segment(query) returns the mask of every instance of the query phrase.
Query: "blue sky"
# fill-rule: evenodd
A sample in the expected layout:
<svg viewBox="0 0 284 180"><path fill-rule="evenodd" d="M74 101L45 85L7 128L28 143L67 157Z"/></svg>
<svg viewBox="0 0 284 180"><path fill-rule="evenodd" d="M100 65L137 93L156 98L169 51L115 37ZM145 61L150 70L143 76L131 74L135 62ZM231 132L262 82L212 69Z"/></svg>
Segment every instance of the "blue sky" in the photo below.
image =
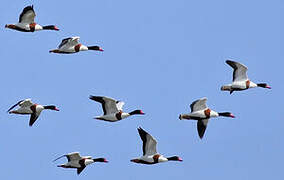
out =
<svg viewBox="0 0 284 180"><path fill-rule="evenodd" d="M228 179L232 180L247 179L278 179L282 178L284 144L282 131L284 126L282 114L284 88L282 75L283 57L281 46L284 39L282 34L283 24L281 20L283 3L279 0L265 1L227 1L223 0L201 1L175 0L153 1L108 0L100 1L30 1L24 2L20 0L11 1L3 0L1 11L1 66L0 75L2 84L1 93L0 113L1 159L1 170L0 179L95 179L112 179L116 178L133 180L148 179ZM199 139L194 121L179 121L178 114L189 112L190 102L202 97L208 97L208 106L217 111L231 111L237 118L220 118L211 120L203 139ZM139 125L158 139L158 151L166 156L178 155L184 159L183 163L171 162L150 166L131 163L129 160L142 154L142 143L136 129ZM124 110L142 109L147 115L131 117L116 123L110 123L91 119L95 116L102 114L101 105L88 99L88 95L103 95L112 97L126 102ZM231 94L220 91L221 85L230 83L232 78L232 69L225 63L225 59L232 59L243 63L249 68L248 75L253 82L266 82L272 86L272 90L258 88ZM17 22L20 13L24 7L33 3L36 14L36 22L43 25L56 24L61 30L57 32L51 31L29 33L18 32L3 28L5 24ZM28 126L29 116L10 115L5 112L11 105L24 98L31 98L35 102L41 104L56 104L61 111L57 112L44 111L32 128ZM57 168L56 165L65 161L52 162L57 156L78 150L83 155L108 158L109 163L92 164L78 177L75 170ZM50 54L48 51L58 46L62 39L71 36L80 36L82 44L102 46L105 52L85 52L69 55Z"/></svg>

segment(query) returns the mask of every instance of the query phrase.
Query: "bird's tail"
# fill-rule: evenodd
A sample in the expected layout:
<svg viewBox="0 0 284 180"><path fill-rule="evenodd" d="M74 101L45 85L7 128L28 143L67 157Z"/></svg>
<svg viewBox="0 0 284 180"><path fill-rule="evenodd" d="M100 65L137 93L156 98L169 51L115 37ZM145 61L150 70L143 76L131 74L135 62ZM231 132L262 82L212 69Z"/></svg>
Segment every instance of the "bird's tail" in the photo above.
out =
<svg viewBox="0 0 284 180"><path fill-rule="evenodd" d="M180 114L179 117L180 120L185 119L189 119L187 120L191 119L189 115L187 114Z"/></svg>
<svg viewBox="0 0 284 180"><path fill-rule="evenodd" d="M230 85L225 85L221 87L221 91L231 91L232 89Z"/></svg>

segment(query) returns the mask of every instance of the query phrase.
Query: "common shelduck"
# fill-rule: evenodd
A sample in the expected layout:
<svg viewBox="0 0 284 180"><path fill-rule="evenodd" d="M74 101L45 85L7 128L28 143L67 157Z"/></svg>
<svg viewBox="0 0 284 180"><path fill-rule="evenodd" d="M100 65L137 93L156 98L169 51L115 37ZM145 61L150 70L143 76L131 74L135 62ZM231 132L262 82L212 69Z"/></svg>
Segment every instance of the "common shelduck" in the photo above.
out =
<svg viewBox="0 0 284 180"><path fill-rule="evenodd" d="M36 15L34 10L33 7L34 6L29 6L25 7L20 15L19 20L20 21L16 24L7 24L6 23L5 28L8 28L24 32L32 32L42 30L54 30L58 31L59 29L54 25L42 26L34 22L34 19Z"/></svg>
<svg viewBox="0 0 284 180"><path fill-rule="evenodd" d="M209 119L209 118L214 117L222 116L227 117L235 118L235 117L232 113L228 112L216 112L208 108L206 104L207 98L202 98L200 99L195 101L190 105L191 111L191 113L187 114L183 114L179 115L179 119L181 120L184 119L193 120L197 120L197 128L199 136L202 139L206 129Z"/></svg>
<svg viewBox="0 0 284 180"><path fill-rule="evenodd" d="M143 113L142 110L135 110L131 112L127 113L122 111L123 106L125 103L121 101L118 101L114 99L108 97L100 96L91 96L89 97L92 101L93 100L102 104L104 115L95 117L95 119L107 121L112 122L118 121L133 115L137 114L144 115L144 111Z"/></svg>
<svg viewBox="0 0 284 180"><path fill-rule="evenodd" d="M66 157L68 161L66 164L62 164L57 166L57 167L68 168L75 168L77 169L77 173L78 175L83 171L86 166L95 162L103 162L107 163L108 161L104 158L98 158L94 159L90 156L83 156L82 158L78 152L73 152L65 155L61 156L54 160L55 161L63 157Z"/></svg>
<svg viewBox="0 0 284 180"><path fill-rule="evenodd" d="M176 156L169 157L165 157L157 152L156 148L157 142L152 136L140 127L139 126L138 131L140 136L142 141L143 141L143 156L139 158L132 159L131 162L139 163L144 164L154 164L162 162L173 161L182 161L182 159L180 157Z"/></svg>
<svg viewBox="0 0 284 180"><path fill-rule="evenodd" d="M63 39L59 46L58 45L58 49L51 50L48 52L53 53L58 53L67 54L76 53L80 51L94 50L97 51L103 51L103 49L101 47L97 46L87 46L83 45L80 43L79 42L80 37L76 36L78 37L71 37Z"/></svg>
<svg viewBox="0 0 284 180"><path fill-rule="evenodd" d="M233 75L233 80L232 84L225 85L221 87L221 90L224 91L229 91L230 93L230 94L234 92L232 91L240 91L245 90L251 88L259 87L271 89L271 88L268 84L264 83L259 83L257 84L253 82L248 79L247 72L248 68L244 65L235 61L227 60L226 63L231 66L234 70Z"/></svg>
<svg viewBox="0 0 284 180"><path fill-rule="evenodd" d="M40 114L44 109L48 109L58 111L60 110L55 107L57 106L51 105L44 106L42 105L32 103L31 99L25 99L20 101L11 107L7 112L11 114L20 114L24 115L28 114L32 115L30 117L29 126L32 126L34 123L38 118ZM14 107L19 106L19 108L15 110L11 111Z"/></svg>

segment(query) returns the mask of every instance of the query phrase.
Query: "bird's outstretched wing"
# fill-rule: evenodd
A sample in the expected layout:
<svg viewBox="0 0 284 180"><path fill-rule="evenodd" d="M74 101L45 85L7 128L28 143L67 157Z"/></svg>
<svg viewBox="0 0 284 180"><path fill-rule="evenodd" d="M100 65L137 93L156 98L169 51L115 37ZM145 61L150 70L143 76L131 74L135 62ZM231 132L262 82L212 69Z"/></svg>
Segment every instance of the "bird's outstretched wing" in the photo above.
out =
<svg viewBox="0 0 284 180"><path fill-rule="evenodd" d="M121 111L123 110L123 107L125 103L121 101L117 101L116 104L118 110Z"/></svg>
<svg viewBox="0 0 284 180"><path fill-rule="evenodd" d="M17 106L22 102L25 100L22 100L18 102L9 108L7 111L8 113L10 111Z"/></svg>
<svg viewBox="0 0 284 180"><path fill-rule="evenodd" d="M157 145L157 141L148 133L140 127L139 126L138 131L140 136L142 141L143 141L143 155L152 155L157 154L156 145Z"/></svg>
<svg viewBox="0 0 284 180"><path fill-rule="evenodd" d="M62 40L58 47L59 49L69 42L70 41L72 40L72 37L68 37L70 38L66 38Z"/></svg>
<svg viewBox="0 0 284 180"><path fill-rule="evenodd" d="M248 80L247 72L248 68L244 65L240 63L234 61L228 60L227 59L226 63L231 66L234 70L233 75L233 82L236 81L243 81Z"/></svg>
<svg viewBox="0 0 284 180"><path fill-rule="evenodd" d="M201 119L203 120L198 120L197 124L197 128L199 136L201 139L203 138L205 131L206 130L209 119Z"/></svg>
<svg viewBox="0 0 284 180"><path fill-rule="evenodd" d="M92 101L93 100L102 104L102 108L103 108L104 115L111 114L119 112L119 110L117 106L117 101L114 99L108 97L102 96L91 96L89 97Z"/></svg>
<svg viewBox="0 0 284 180"><path fill-rule="evenodd" d="M83 171L86 166L84 166L86 165L82 166L79 168L77 168L77 173L78 175Z"/></svg>
<svg viewBox="0 0 284 180"><path fill-rule="evenodd" d="M70 153L63 155L59 157L54 160L53 161L53 162L58 160L59 159L63 157L66 157L68 161L68 162L73 161L81 160L82 159L79 153L80 152L74 152Z"/></svg>
<svg viewBox="0 0 284 180"><path fill-rule="evenodd" d="M32 126L38 118L40 114L40 113L33 112L30 117L29 126Z"/></svg>
<svg viewBox="0 0 284 180"><path fill-rule="evenodd" d="M85 159L81 159L80 161L79 159L79 163L81 167L79 168L77 168L77 173L78 175L83 171L86 166L85 163Z"/></svg>
<svg viewBox="0 0 284 180"><path fill-rule="evenodd" d="M27 23L29 24L34 23L34 19L36 15L34 10L33 7L34 6L28 6L26 7L25 7L20 15L19 19L19 23Z"/></svg>
<svg viewBox="0 0 284 180"><path fill-rule="evenodd" d="M207 105L206 104L207 98L205 97L200 99L199 99L195 101L190 105L191 111L192 112L202 110L207 109Z"/></svg>
<svg viewBox="0 0 284 180"><path fill-rule="evenodd" d="M31 99L26 99L20 103L19 106L22 107L29 107L33 105L33 101L32 103Z"/></svg>
<svg viewBox="0 0 284 180"><path fill-rule="evenodd" d="M11 111L13 109L17 106L19 105L21 107L29 107L34 104L32 103L31 99L24 99L26 100L21 100L8 109L7 112Z"/></svg>

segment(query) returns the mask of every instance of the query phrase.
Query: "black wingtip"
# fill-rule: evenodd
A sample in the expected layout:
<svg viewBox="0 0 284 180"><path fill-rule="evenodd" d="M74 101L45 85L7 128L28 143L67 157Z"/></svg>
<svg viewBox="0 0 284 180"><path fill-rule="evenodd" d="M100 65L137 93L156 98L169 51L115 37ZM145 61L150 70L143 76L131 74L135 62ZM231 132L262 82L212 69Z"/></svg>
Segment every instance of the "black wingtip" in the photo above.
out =
<svg viewBox="0 0 284 180"><path fill-rule="evenodd" d="M91 95L90 94L89 99L95 100L93 99L96 99L96 96Z"/></svg>
<svg viewBox="0 0 284 180"><path fill-rule="evenodd" d="M146 135L147 134L149 133L147 132L141 127L139 127L138 129L137 127L139 135L142 137Z"/></svg>
<svg viewBox="0 0 284 180"><path fill-rule="evenodd" d="M90 94L89 99L96 101L97 98L95 96L91 95Z"/></svg>
<svg viewBox="0 0 284 180"><path fill-rule="evenodd" d="M25 7L24 10L24 11L33 10L34 10L33 7L33 5L29 5Z"/></svg>
<svg viewBox="0 0 284 180"><path fill-rule="evenodd" d="M226 60L226 63L233 68L237 68L235 64L237 62L230 60Z"/></svg>
<svg viewBox="0 0 284 180"><path fill-rule="evenodd" d="M51 162L54 162L62 158L63 157L67 156L68 155L63 155L59 157L58 157Z"/></svg>
<svg viewBox="0 0 284 180"><path fill-rule="evenodd" d="M139 131L144 131L142 127L139 126L137 129Z"/></svg>
<svg viewBox="0 0 284 180"><path fill-rule="evenodd" d="M234 69L238 69L237 65L236 65L238 62L230 60L226 60L226 63Z"/></svg>
<svg viewBox="0 0 284 180"><path fill-rule="evenodd" d="M20 15L19 20L20 23L21 21L23 16L27 11L31 11L30 10L34 12L33 5L30 5L25 7Z"/></svg>
<svg viewBox="0 0 284 180"><path fill-rule="evenodd" d="M206 131L202 132L198 132L199 138L202 140L204 136L205 132Z"/></svg>

